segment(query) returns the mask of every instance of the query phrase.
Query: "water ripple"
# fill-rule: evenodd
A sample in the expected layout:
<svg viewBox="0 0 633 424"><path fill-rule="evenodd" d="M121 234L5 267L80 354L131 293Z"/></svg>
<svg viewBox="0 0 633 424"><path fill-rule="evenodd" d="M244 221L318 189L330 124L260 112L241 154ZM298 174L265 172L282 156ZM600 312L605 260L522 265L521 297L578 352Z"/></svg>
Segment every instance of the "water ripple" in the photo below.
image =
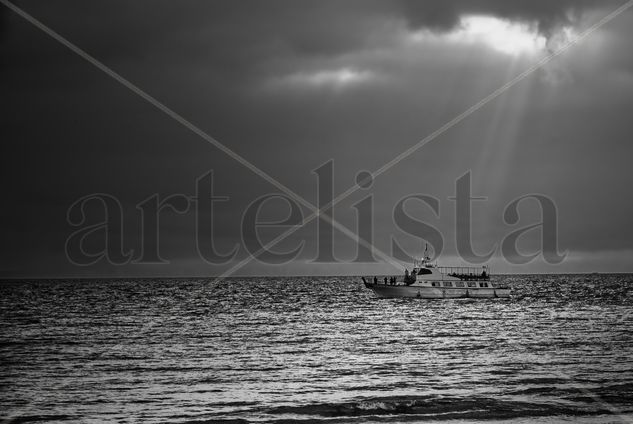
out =
<svg viewBox="0 0 633 424"><path fill-rule="evenodd" d="M377 299L354 278L236 278L213 284L208 279L167 279L4 282L0 287L0 388L0 416L18 421L247 422L330 421L366 422L466 420L470 422L516 420L523 422L615 422L633 411L632 275L537 275L499 277L514 288L512 299L427 301L414 299Z"/></svg>

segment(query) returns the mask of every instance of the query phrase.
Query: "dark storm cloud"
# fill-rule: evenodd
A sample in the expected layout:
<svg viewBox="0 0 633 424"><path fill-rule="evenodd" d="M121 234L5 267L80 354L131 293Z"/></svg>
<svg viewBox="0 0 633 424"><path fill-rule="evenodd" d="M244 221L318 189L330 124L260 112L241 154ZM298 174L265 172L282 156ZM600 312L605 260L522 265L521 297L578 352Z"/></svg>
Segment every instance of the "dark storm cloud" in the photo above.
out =
<svg viewBox="0 0 633 424"><path fill-rule="evenodd" d="M377 40L370 35L380 32L386 21L404 19L413 28L449 29L458 23L461 15L474 13L485 14L535 23L545 33L560 25L569 24L586 9L609 6L618 3L610 0L533 0L528 2L516 0L399 0L392 2L349 0L331 0L304 2L281 0L181 1L177 3L161 0L149 3L119 1L90 3L75 0L56 2L21 2L20 6L46 19L46 23L104 53L134 54L189 51L202 44L210 48L209 52L232 57L250 56L250 60L258 59L257 54L286 52L301 55L335 55L367 46ZM6 18L7 8L1 7L0 18ZM6 30L10 25L0 19L0 25Z"/></svg>
<svg viewBox="0 0 633 424"><path fill-rule="evenodd" d="M596 8L610 7L622 2L606 0L532 0L528 1L518 0L432 0L428 1L402 0L406 17L412 28L417 29L425 27L440 30L449 30L458 24L460 17L466 14L479 14L490 15L511 20L521 21L534 24L539 31L546 36L551 35L553 31L561 26L574 24L584 11Z"/></svg>
<svg viewBox="0 0 633 424"><path fill-rule="evenodd" d="M116 50L123 55L129 52L174 53L191 53L202 45L210 47L209 53L231 54L238 56L252 54L258 49L278 48L299 54L335 54L352 49L367 42L368 33L373 29L367 22L368 17L385 18L379 15L385 8L380 2L353 0L341 1L327 0L316 2L298 2L287 0L259 1L247 0L213 1L183 1L176 3L172 1L135 2L117 1L90 4L75 0L55 2L24 2L19 5L52 27L78 42L82 41L92 48ZM15 28L19 18L12 17L13 25L5 24ZM3 6L1 14L7 13ZM259 58L250 56L251 61Z"/></svg>
<svg viewBox="0 0 633 424"><path fill-rule="evenodd" d="M528 2L516 0L398 0L391 2L372 0L332 0L312 1L274 0L178 1L157 0L150 3L118 1L92 3L76 0L53 2L21 2L20 6L105 62L120 60L150 61L155 58L169 58L173 64L196 61L211 62L212 71L237 79L250 75L256 76L280 65L290 68L304 60L338 57L365 49L373 49L390 45L398 35L394 28L402 21L411 29L449 30L458 24L460 17L466 14L485 14L532 23L547 36L558 26L570 24L586 10L617 4L610 0L533 0ZM5 50L2 55L9 60L16 55L33 61L42 60L52 65L46 49L36 49L37 45L29 47L29 40L40 35L23 28L21 20L3 6L0 10L0 24L6 33L10 32L24 40L19 49Z"/></svg>

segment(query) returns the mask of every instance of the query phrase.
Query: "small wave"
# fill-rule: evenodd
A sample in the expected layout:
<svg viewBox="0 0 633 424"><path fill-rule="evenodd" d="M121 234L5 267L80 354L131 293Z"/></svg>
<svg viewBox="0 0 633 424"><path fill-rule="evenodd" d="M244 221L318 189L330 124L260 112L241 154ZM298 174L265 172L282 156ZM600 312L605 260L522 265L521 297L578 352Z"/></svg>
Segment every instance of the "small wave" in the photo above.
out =
<svg viewBox="0 0 633 424"><path fill-rule="evenodd" d="M23 423L37 422L60 421L64 421L77 420L77 416L65 415L47 415L44 414L40 415L26 415L13 417L4 419L3 422L14 424Z"/></svg>
<svg viewBox="0 0 633 424"><path fill-rule="evenodd" d="M183 424L248 424L249 422L248 420L235 418L235 419L228 418L226 419L220 419L198 420L192 420L184 421Z"/></svg>
<svg viewBox="0 0 633 424"><path fill-rule="evenodd" d="M464 398L429 396L422 397L384 398L369 399L340 403L319 403L296 406L282 406L269 409L267 414L278 415L289 414L303 416L338 418L368 416L379 416L398 415L400 419L404 416L438 420L461 419L509 419L521 417L530 417L564 415L574 416L592 414L605 413L602 409L590 410L557 404L514 401L483 397L473 398Z"/></svg>

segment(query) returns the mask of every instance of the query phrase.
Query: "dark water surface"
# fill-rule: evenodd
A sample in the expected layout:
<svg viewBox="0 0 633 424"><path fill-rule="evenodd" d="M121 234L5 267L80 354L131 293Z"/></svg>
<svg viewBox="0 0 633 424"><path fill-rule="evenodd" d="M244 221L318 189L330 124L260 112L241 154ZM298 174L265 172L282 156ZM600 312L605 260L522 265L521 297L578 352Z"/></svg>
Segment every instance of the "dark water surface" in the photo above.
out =
<svg viewBox="0 0 633 424"><path fill-rule="evenodd" d="M633 422L633 275L536 275L498 277L513 286L513 299L459 300L377 299L353 277L232 279L216 285L207 280L26 281L0 283L0 417L21 421L41 420L95 422L213 422L217 420L333 422L388 422L433 421L452 422Z"/></svg>

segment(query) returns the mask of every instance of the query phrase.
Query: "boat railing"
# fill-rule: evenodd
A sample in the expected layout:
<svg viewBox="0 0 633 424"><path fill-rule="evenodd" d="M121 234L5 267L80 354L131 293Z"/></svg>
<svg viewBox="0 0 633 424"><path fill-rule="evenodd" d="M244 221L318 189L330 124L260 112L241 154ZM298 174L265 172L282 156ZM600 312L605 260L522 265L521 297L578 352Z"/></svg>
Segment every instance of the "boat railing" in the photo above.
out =
<svg viewBox="0 0 633 424"><path fill-rule="evenodd" d="M439 271L443 274L448 276L455 277L459 278L463 280L490 280L490 269L487 267L438 267Z"/></svg>

